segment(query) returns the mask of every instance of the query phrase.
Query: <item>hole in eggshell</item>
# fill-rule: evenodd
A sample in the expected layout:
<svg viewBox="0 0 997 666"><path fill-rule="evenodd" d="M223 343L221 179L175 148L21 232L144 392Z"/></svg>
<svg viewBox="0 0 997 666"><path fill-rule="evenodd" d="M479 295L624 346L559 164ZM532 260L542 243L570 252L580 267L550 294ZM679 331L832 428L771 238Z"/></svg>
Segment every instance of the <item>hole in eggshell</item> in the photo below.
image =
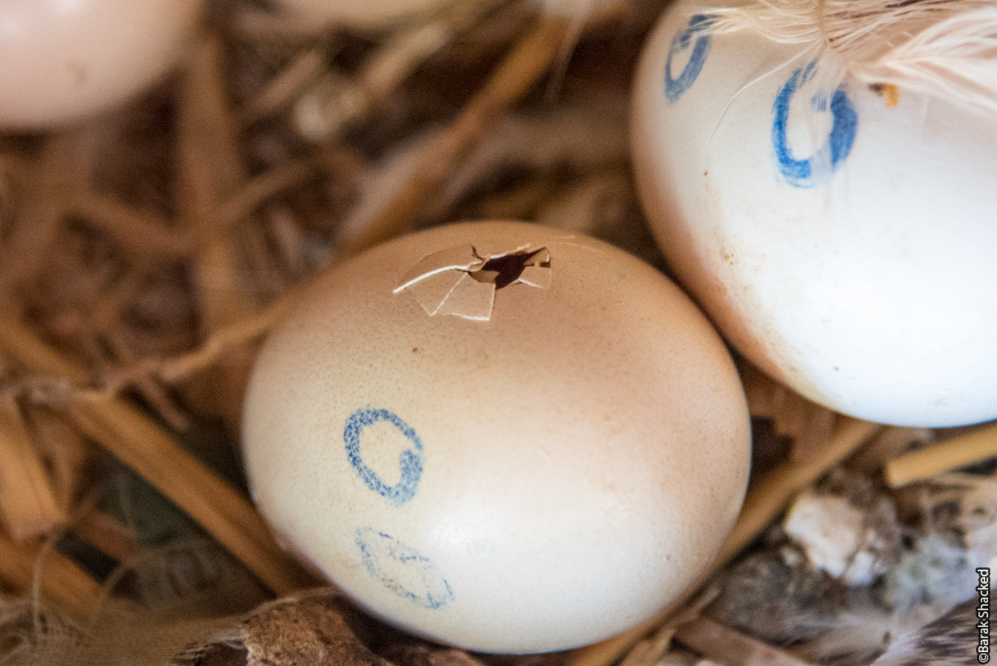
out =
<svg viewBox="0 0 997 666"><path fill-rule="evenodd" d="M542 249L534 252L518 252L488 259L480 269L470 272L470 276L478 282L494 284L497 290L518 282L527 268L533 266L549 268L549 254L545 259L539 255L546 250Z"/></svg>
<svg viewBox="0 0 997 666"><path fill-rule="evenodd" d="M437 252L421 259L404 277L401 284L393 292L408 291L430 316L447 314L478 321L490 321L495 291L516 284L523 284L539 288L547 288L550 283L550 252L544 247L535 250L527 246L503 253L480 253L472 246L459 246Z"/></svg>

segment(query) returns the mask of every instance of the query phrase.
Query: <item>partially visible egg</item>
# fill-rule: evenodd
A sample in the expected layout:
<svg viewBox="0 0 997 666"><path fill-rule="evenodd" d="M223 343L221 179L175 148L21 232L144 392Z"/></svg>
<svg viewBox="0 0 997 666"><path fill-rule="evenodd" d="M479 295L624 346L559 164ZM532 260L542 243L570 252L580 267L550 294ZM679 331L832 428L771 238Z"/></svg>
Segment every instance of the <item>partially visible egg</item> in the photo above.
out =
<svg viewBox="0 0 997 666"><path fill-rule="evenodd" d="M448 0L276 0L290 14L320 25L325 24L341 25L354 28L371 30L387 28L393 25L435 11Z"/></svg>
<svg viewBox="0 0 997 666"><path fill-rule="evenodd" d="M632 132L636 175L645 208L668 261L721 331L749 359L808 398L838 411L882 423L938 427L972 423L997 418L997 196L997 122L948 100L890 86L862 86L846 81L835 89L822 88L813 63L794 45L779 45L753 33L710 34L710 15L702 3L682 2L668 10L647 45L636 80Z"/></svg>
<svg viewBox="0 0 997 666"><path fill-rule="evenodd" d="M65 124L96 114L122 103L156 81L173 66L199 21L203 0L6 0L0 3L0 129L36 129Z"/></svg>
<svg viewBox="0 0 997 666"><path fill-rule="evenodd" d="M688 297L652 267L601 241L525 223L475 223L432 229L390 242L340 265L314 287L296 313L269 338L254 368L244 407L244 453L253 494L264 516L288 544L368 609L402 628L439 641L481 651L515 653L559 650L597 641L642 622L679 594L709 565L739 511L749 470L750 430L743 389L723 342Z"/></svg>

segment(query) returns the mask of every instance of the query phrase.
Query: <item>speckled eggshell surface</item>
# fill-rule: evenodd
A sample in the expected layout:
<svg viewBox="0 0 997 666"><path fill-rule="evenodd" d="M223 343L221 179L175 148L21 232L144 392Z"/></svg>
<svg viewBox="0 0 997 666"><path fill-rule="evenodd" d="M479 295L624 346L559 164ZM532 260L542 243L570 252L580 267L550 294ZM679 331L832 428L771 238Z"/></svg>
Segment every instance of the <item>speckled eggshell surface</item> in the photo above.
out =
<svg viewBox="0 0 997 666"><path fill-rule="evenodd" d="M740 509L750 464L750 427L743 391L727 350L704 316L675 285L649 266L614 247L589 238L526 223L471 223L433 229L391 241L335 268L314 287L297 312L272 335L259 356L244 405L244 454L254 497L268 522L294 549L370 610L409 631L474 650L520 653L563 649L601 640L647 619L690 584L714 556ZM533 257L518 281L495 290L490 314L466 294L484 293L459 265L470 255L485 258L516 252ZM440 305L440 282L461 282Z"/></svg>
<svg viewBox="0 0 997 666"><path fill-rule="evenodd" d="M175 64L198 24L204 3L199 0L4 0L0 4L0 129L35 129L70 123L101 112L122 103L159 79Z"/></svg>
<svg viewBox="0 0 997 666"><path fill-rule="evenodd" d="M846 80L839 88L824 91L800 45L777 45L753 33L711 34L703 3L673 4L649 40L636 78L632 134L636 176L646 211L670 265L727 338L753 362L810 399L847 414L882 423L936 427L965 424L997 418L997 263L997 121L946 100L886 86L878 92Z"/></svg>

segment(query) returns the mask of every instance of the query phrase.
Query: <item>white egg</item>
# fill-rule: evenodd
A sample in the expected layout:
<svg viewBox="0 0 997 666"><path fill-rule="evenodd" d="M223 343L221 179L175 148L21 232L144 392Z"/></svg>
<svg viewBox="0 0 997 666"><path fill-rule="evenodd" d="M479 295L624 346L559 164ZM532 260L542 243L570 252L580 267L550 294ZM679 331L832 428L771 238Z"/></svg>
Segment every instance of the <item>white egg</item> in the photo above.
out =
<svg viewBox="0 0 997 666"><path fill-rule="evenodd" d="M668 261L725 336L753 362L810 399L847 414L884 423L940 427L997 418L997 184L997 121L945 100L887 86L881 96L868 87L846 81L835 90L822 89L799 45L778 45L749 32L711 35L701 4L685 2L670 8L648 42L636 80L632 133L638 185L648 215Z"/></svg>
<svg viewBox="0 0 997 666"><path fill-rule="evenodd" d="M382 29L412 18L432 13L448 0L277 0L278 4L291 14L318 24L340 25L362 29Z"/></svg>
<svg viewBox="0 0 997 666"><path fill-rule="evenodd" d="M0 3L0 129L36 129L69 123L98 113L123 102L156 81L172 67L198 22L203 2L198 0L5 0Z"/></svg>
<svg viewBox="0 0 997 666"><path fill-rule="evenodd" d="M267 342L255 366L244 408L244 452L253 494L263 514L288 544L373 612L405 629L439 641L481 651L519 653L564 649L604 639L650 617L691 584L713 558L739 511L750 465L750 426L741 384L722 341L690 299L657 271L619 249L586 237L523 223L479 223L434 229L392 241L336 268L316 285L299 309Z"/></svg>

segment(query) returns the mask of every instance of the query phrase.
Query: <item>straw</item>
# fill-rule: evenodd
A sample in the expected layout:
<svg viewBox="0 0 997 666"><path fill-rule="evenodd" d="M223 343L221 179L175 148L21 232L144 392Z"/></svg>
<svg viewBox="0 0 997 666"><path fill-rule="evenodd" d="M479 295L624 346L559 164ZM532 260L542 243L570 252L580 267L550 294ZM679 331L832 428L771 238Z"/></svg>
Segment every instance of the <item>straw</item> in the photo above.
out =
<svg viewBox="0 0 997 666"><path fill-rule="evenodd" d="M224 82L221 43L215 36L208 36L195 45L184 74L179 96L179 163L181 218L184 226L196 242L195 281L204 328L210 331L247 315L255 309L255 303L247 296L243 270L229 227L217 214L220 206L232 198L247 179L245 168L241 161L235 128L227 104Z"/></svg>
<svg viewBox="0 0 997 666"><path fill-rule="evenodd" d="M700 617L678 626L675 632L675 638L696 651L711 659L715 659L729 666L808 666L808 662L803 661L784 651L776 649L705 617Z"/></svg>
<svg viewBox="0 0 997 666"><path fill-rule="evenodd" d="M35 169L30 170L24 198L20 204L16 223L9 238L5 240L0 258L0 288L6 289L14 285L21 285L28 282L44 269L49 247L54 243L60 229L63 217L70 208L81 179L79 160L80 145L85 139L82 131L53 134L47 141L39 162Z"/></svg>
<svg viewBox="0 0 997 666"><path fill-rule="evenodd" d="M85 618L95 605L99 591L99 585L73 562L60 554L51 551L45 552L41 539L32 539L17 543L0 530L0 578L16 588L22 594L30 592L37 581L41 597L79 618Z"/></svg>
<svg viewBox="0 0 997 666"><path fill-rule="evenodd" d="M251 504L179 445L162 429L136 408L117 397L103 401L77 402L69 408L69 415L80 430L119 458L184 510L220 543L226 547L276 593L283 594L309 585L314 581L277 546L262 519ZM82 379L86 373L43 342L19 322L0 319L0 345L36 373L58 368L64 376Z"/></svg>
<svg viewBox="0 0 997 666"><path fill-rule="evenodd" d="M899 487L917 481L923 480L954 469L982 461L997 455L997 426L992 426L982 430L954 437L930 447L907 454L888 462L884 469L884 476L890 487Z"/></svg>
<svg viewBox="0 0 997 666"><path fill-rule="evenodd" d="M304 50L296 56L292 63L273 79L245 105L240 115L241 124L248 125L267 117L278 113L288 106L292 101L306 86L319 77L326 68L328 55L324 44Z"/></svg>
<svg viewBox="0 0 997 666"><path fill-rule="evenodd" d="M327 74L297 102L295 117L298 130L312 141L327 141L383 104L408 77L422 64L499 4L499 0L451 0L426 20L402 31L392 37L368 60L355 80L331 73Z"/></svg>
<svg viewBox="0 0 997 666"><path fill-rule="evenodd" d="M107 232L122 249L137 261L163 263L188 256L192 249L188 239L171 228L166 220L153 213L137 210L108 195L88 190L74 194L71 205L73 211Z"/></svg>
<svg viewBox="0 0 997 666"><path fill-rule="evenodd" d="M139 552L139 545L134 531L123 524L113 516L90 506L84 506L75 517L71 526L73 534L85 542L97 548L120 562L132 557Z"/></svg>
<svg viewBox="0 0 997 666"><path fill-rule="evenodd" d="M364 228L342 240L342 250L348 256L406 231L413 225L422 210L438 191L455 167L467 156L486 133L505 115L512 104L530 90L548 70L558 53L570 24L566 19L541 17L533 29L526 34L499 65L487 83L479 90L452 124L423 149L418 167L385 208Z"/></svg>
<svg viewBox="0 0 997 666"><path fill-rule="evenodd" d="M62 511L68 515L84 483L84 477L93 447L60 415L38 406L25 405L25 415L30 425L34 442L47 462L56 499Z"/></svg>
<svg viewBox="0 0 997 666"><path fill-rule="evenodd" d="M65 506L58 502L54 486L35 447L18 405L9 397L0 403L0 518L14 540L19 541L44 534L56 525L66 522Z"/></svg>
<svg viewBox="0 0 997 666"><path fill-rule="evenodd" d="M207 334L253 313L259 305L249 278L253 271L240 251L241 245L260 232L256 225L245 225L236 230L228 220L218 214L221 206L235 197L247 179L247 170L241 159L235 120L229 109L225 87L222 44L216 35L207 35L194 46L182 79L179 94L178 147L180 215L183 226L196 242L194 277L202 329ZM199 403L224 418L231 432L238 433L242 397L252 361L251 350L241 349L191 387Z"/></svg>

